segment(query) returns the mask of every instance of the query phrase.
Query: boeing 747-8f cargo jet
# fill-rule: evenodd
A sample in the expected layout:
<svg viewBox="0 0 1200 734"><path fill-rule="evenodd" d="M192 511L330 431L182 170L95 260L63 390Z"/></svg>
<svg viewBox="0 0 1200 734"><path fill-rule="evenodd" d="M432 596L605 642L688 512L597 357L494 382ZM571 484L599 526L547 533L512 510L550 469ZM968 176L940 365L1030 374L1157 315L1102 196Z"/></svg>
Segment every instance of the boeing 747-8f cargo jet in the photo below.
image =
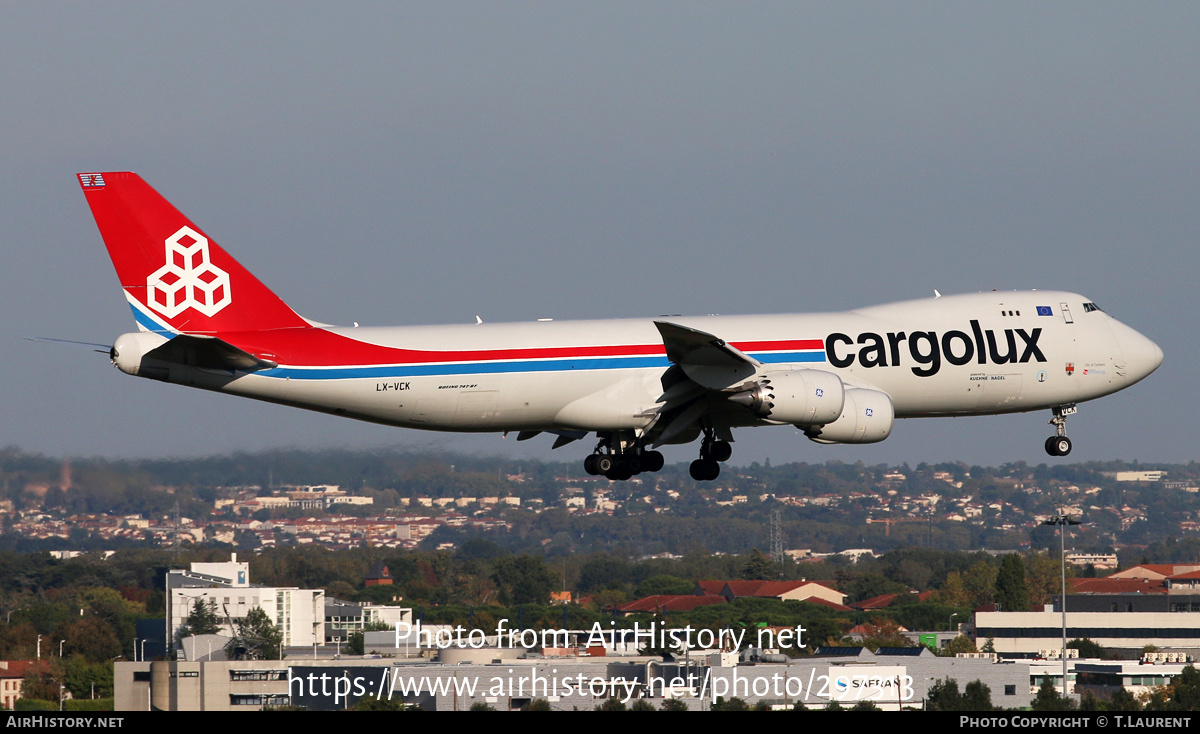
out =
<svg viewBox="0 0 1200 734"><path fill-rule="evenodd" d="M838 313L696 317L376 328L334 327L301 317L138 176L129 171L78 175L140 331L119 336L109 353L115 366L129 374L401 427L460 432L519 432L518 440L554 433L556 447L594 434L599 441L583 464L589 473L619 480L663 467L659 445L702 441L690 474L699 481L716 479L720 462L730 459L734 428L767 425L793 426L818 443L873 443L889 437L895 418L978 415L1050 409L1056 432L1044 445L1050 456L1064 456L1072 450L1064 425L1078 403L1113 393L1142 380L1160 365L1164 355L1157 345L1078 294L1051 291L995 292L929 298Z"/></svg>

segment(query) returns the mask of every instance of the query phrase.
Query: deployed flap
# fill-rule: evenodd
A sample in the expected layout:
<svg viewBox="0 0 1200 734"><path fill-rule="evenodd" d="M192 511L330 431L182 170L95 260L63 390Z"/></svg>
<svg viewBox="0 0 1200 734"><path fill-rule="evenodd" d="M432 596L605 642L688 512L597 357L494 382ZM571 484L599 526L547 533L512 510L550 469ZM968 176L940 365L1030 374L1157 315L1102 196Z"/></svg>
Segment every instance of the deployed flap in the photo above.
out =
<svg viewBox="0 0 1200 734"><path fill-rule="evenodd" d="M714 335L695 329L668 322L656 321L655 324L662 336L669 361L680 366L690 379L703 386L712 389L722 389L743 381L754 375L761 366L759 362Z"/></svg>
<svg viewBox="0 0 1200 734"><path fill-rule="evenodd" d="M203 369L211 369L231 371L254 371L277 367L277 363L261 359L227 342L215 337L199 335L178 335L147 353L146 357L172 363L185 365Z"/></svg>

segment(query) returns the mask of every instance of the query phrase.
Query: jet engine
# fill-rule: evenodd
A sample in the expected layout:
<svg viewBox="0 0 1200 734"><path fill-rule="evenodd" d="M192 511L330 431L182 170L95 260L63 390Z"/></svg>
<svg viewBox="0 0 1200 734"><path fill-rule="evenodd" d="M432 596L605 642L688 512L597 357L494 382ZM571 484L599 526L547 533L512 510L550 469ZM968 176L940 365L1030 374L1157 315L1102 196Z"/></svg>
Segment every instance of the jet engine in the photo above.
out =
<svg viewBox="0 0 1200 734"><path fill-rule="evenodd" d="M802 426L814 426L833 422L842 414L845 390L842 382L835 374L820 370L800 369L771 372L762 378L750 389L730 396L730 400L748 408L759 418Z"/></svg>
<svg viewBox="0 0 1200 734"><path fill-rule="evenodd" d="M890 396L882 391L862 388L845 389L844 407L839 417L827 425L807 427L802 430L813 441L826 444L837 443L849 443L862 444L882 441L890 435L894 422L894 408Z"/></svg>

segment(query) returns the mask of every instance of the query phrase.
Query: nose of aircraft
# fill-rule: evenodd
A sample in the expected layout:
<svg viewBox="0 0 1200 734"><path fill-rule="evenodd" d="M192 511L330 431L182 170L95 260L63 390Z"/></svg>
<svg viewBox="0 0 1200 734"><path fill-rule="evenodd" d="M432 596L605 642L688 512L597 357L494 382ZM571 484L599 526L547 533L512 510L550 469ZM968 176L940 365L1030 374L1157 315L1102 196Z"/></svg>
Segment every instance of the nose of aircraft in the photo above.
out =
<svg viewBox="0 0 1200 734"><path fill-rule="evenodd" d="M1162 363L1164 357L1162 349L1154 342L1135 330L1118 322L1119 327L1114 330L1124 360L1125 376L1130 384L1137 382L1154 372Z"/></svg>

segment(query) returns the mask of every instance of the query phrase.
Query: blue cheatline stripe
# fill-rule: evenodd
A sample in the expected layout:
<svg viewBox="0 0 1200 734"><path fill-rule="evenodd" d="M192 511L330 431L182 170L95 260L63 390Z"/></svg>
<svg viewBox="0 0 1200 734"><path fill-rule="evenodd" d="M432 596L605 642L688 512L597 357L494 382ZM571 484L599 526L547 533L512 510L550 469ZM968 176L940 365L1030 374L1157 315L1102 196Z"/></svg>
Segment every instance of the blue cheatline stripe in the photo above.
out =
<svg viewBox="0 0 1200 734"><path fill-rule="evenodd" d="M140 311L137 307L130 304L133 315L136 322L147 330L153 332L161 334L169 339L176 335L174 332L165 329L163 325L155 321L144 313Z"/></svg>
<svg viewBox="0 0 1200 734"><path fill-rule="evenodd" d="M649 357L580 359L532 361L402 365L321 368L281 367L259 371L254 374L268 377L313 380L330 379L354 379L481 374L526 373L561 371L654 368L671 366L666 356ZM759 358L766 363L825 362L824 352L801 352L765 355Z"/></svg>
<svg viewBox="0 0 1200 734"><path fill-rule="evenodd" d="M794 363L825 362L825 351L814 351L812 352L802 352L759 354L752 354L750 355L761 362L769 364L786 363Z"/></svg>

